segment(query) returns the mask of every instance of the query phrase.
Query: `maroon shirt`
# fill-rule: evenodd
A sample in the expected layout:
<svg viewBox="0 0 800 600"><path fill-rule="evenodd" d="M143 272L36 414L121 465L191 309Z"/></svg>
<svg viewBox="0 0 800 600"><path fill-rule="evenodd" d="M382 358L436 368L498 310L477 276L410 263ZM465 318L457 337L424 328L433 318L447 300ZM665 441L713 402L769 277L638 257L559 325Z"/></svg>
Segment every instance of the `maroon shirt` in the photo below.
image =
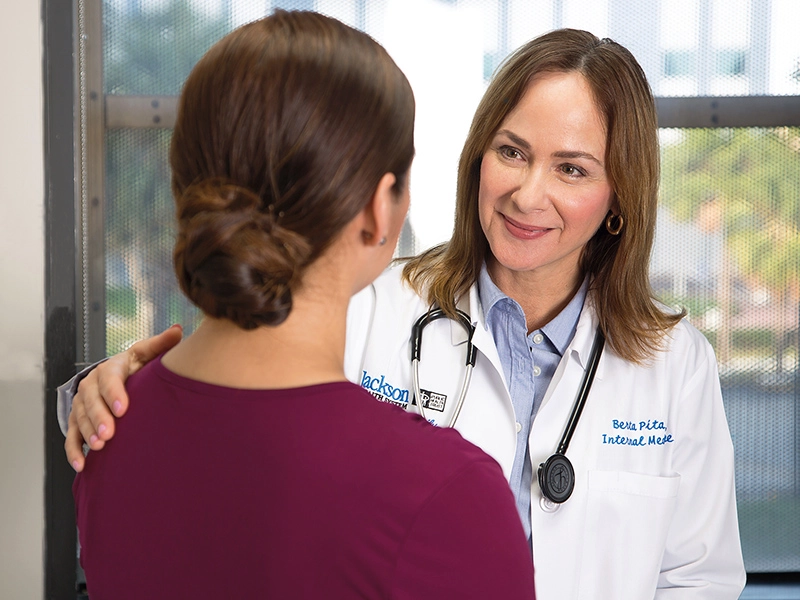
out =
<svg viewBox="0 0 800 600"><path fill-rule="evenodd" d="M534 598L532 560L509 488L497 463L453 430L434 428L420 418L378 401L358 386L345 382L282 390L239 390L201 383L173 374L156 359L129 380L130 408L103 451L90 453L73 486L82 558L91 600L155 597L172 598L378 598L397 599L498 598L506 600Z"/></svg>

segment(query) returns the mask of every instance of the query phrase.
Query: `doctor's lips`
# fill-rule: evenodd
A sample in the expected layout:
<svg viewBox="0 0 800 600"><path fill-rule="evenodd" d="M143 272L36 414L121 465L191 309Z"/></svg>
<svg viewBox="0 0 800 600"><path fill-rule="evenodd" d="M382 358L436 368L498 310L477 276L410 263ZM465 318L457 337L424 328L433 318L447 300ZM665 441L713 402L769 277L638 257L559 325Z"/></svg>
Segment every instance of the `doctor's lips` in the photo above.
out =
<svg viewBox="0 0 800 600"><path fill-rule="evenodd" d="M508 231L515 237L522 239L535 239L551 231L551 228L538 227L530 225L525 225L514 220L501 213L502 218Z"/></svg>

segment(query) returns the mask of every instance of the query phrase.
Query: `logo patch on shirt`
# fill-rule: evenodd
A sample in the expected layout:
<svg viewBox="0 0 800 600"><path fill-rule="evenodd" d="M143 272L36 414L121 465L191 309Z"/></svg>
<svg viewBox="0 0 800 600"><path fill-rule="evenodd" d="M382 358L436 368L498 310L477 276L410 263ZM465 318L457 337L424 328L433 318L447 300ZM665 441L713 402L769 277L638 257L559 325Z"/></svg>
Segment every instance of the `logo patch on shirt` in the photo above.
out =
<svg viewBox="0 0 800 600"><path fill-rule="evenodd" d="M447 397L446 395L432 391L420 389L421 398L424 408L443 412L445 408Z"/></svg>
<svg viewBox="0 0 800 600"><path fill-rule="evenodd" d="M362 373L361 387L367 390L380 401L391 403L403 409L407 409L409 398L409 390L397 387L386 381L385 375L375 376L370 376L365 369Z"/></svg>

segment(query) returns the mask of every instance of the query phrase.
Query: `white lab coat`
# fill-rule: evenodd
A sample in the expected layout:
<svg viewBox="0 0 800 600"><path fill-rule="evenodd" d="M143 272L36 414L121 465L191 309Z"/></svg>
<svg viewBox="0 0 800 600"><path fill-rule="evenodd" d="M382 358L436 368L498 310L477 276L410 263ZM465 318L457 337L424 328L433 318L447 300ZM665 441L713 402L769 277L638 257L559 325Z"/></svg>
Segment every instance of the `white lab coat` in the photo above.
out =
<svg viewBox="0 0 800 600"><path fill-rule="evenodd" d="M537 466L555 452L565 428L591 348L597 321L589 296L573 340L563 356L533 424L528 444L534 467L531 515L537 599L547 600L737 599L745 581L735 502L733 449L724 412L714 352L703 336L685 320L674 328L664 350L646 367L627 362L605 348L588 400L567 453L577 473L574 494L560 507L542 499L535 473ZM413 322L428 309L427 304L399 280L400 269L394 267L354 298L349 311L346 374L381 399L404 405L413 397L410 358L410 333ZM462 435L495 458L508 478L514 459L517 432L515 416L494 342L486 324L475 285L459 307L469 314L476 327L473 341L479 352L471 384L456 426ZM464 371L464 331L456 322L442 318L424 329L420 371L420 387L446 399L443 413L427 408L425 416L441 422L457 395ZM437 457L418 456L408 447L408 458L422 464Z"/></svg>

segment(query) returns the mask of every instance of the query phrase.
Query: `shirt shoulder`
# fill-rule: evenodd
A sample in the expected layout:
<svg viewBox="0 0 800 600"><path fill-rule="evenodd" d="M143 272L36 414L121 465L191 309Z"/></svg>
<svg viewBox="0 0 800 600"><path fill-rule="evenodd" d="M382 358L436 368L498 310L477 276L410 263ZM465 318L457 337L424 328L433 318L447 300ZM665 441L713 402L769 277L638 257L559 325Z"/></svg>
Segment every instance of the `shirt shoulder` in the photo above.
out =
<svg viewBox="0 0 800 600"><path fill-rule="evenodd" d="M456 429L433 426L417 413L411 413L385 402L376 401L375 397L362 387L352 384L352 388L348 392L348 396L359 403L358 414L352 426L359 428L368 426L374 433L375 443L388 446L400 446L408 449L410 460L414 461L413 456L424 456L422 463L433 472L452 473L473 462L487 462L491 464L497 464L491 457L478 447L464 439Z"/></svg>
<svg viewBox="0 0 800 600"><path fill-rule="evenodd" d="M399 552L392 594L394 599L431 599L446 598L481 599L486 598L529 599L534 597L533 568L529 546L523 532L512 494L502 474L487 462L476 462L466 466L444 482L421 508L409 531Z"/></svg>
<svg viewBox="0 0 800 600"><path fill-rule="evenodd" d="M710 363L716 364L716 357L715 352L711 344L702 332L689 322L687 318L682 318L666 335L659 355L668 363L682 364L684 369L694 365L701 366Z"/></svg>

